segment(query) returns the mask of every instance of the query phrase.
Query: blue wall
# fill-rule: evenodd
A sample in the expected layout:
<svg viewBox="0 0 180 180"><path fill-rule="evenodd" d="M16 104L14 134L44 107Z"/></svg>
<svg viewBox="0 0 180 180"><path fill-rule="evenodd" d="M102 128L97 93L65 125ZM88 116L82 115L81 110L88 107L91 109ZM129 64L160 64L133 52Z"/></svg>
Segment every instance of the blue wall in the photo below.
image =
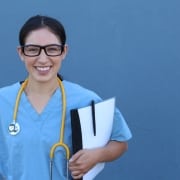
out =
<svg viewBox="0 0 180 180"><path fill-rule="evenodd" d="M65 26L68 35L69 53L65 61L62 69L62 73L66 79L79 83L88 88L95 90L98 94L104 98L116 96L117 100L117 105L121 110L129 125L133 134L133 138L129 143L129 151L120 159L112 163L107 164L105 170L96 178L104 180L142 180L179 180L180 176L180 141L178 140L180 136L180 123L179 119L180 99L180 55L179 51L180 45L180 0L153 0L149 1L141 0L93 0L89 1L81 0L21 0L13 1L7 0L1 2L0 9L0 20L1 24L0 31L0 47L1 51L0 56L0 86L4 86L25 78L26 74L24 67L17 55L16 50L18 43L18 32L21 26L29 16L37 14L43 14L53 16L61 20Z"/></svg>

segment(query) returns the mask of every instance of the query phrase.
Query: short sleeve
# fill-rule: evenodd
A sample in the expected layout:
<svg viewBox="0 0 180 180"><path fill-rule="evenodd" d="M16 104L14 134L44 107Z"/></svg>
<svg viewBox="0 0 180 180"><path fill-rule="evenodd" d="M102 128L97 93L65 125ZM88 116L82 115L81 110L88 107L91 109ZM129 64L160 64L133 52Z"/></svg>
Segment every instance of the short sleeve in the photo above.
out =
<svg viewBox="0 0 180 180"><path fill-rule="evenodd" d="M7 172L6 168L8 167L6 167L7 163L7 152L6 145L4 139L3 131L2 129L1 116L0 119L0 146L1 144L0 153L0 179L6 179L5 176L5 172Z"/></svg>
<svg viewBox="0 0 180 180"><path fill-rule="evenodd" d="M110 140L111 138L111 140L120 141L125 141L129 140L132 136L131 132L123 116L119 110L119 109L116 108L114 114L114 118L112 132Z"/></svg>

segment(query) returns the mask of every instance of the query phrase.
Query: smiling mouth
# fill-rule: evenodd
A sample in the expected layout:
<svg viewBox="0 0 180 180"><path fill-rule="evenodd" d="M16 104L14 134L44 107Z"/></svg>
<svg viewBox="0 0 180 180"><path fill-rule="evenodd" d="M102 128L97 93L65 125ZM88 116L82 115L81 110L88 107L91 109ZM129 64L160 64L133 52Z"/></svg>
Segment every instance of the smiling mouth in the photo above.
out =
<svg viewBox="0 0 180 180"><path fill-rule="evenodd" d="M49 66L45 66L47 67L36 67L37 70L43 72L50 70L51 67Z"/></svg>

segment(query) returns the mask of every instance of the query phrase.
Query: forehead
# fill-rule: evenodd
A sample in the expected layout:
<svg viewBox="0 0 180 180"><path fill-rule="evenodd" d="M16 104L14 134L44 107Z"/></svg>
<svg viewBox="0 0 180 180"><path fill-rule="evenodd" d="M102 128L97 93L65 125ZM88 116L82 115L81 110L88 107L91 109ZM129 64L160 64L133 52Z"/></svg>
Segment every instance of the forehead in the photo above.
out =
<svg viewBox="0 0 180 180"><path fill-rule="evenodd" d="M35 30L34 30L30 32L26 38L25 43L26 44L34 44L41 45L54 44L61 43L59 39L56 34L55 34L47 28L43 28Z"/></svg>

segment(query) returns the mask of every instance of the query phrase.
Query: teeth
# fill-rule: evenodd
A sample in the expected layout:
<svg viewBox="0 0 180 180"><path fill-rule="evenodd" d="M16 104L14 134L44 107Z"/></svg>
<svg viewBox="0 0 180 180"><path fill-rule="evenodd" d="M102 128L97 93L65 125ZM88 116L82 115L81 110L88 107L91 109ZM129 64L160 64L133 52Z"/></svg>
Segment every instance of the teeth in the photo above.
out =
<svg viewBox="0 0 180 180"><path fill-rule="evenodd" d="M37 70L42 71L46 71L50 69L49 65L48 67L37 67Z"/></svg>

